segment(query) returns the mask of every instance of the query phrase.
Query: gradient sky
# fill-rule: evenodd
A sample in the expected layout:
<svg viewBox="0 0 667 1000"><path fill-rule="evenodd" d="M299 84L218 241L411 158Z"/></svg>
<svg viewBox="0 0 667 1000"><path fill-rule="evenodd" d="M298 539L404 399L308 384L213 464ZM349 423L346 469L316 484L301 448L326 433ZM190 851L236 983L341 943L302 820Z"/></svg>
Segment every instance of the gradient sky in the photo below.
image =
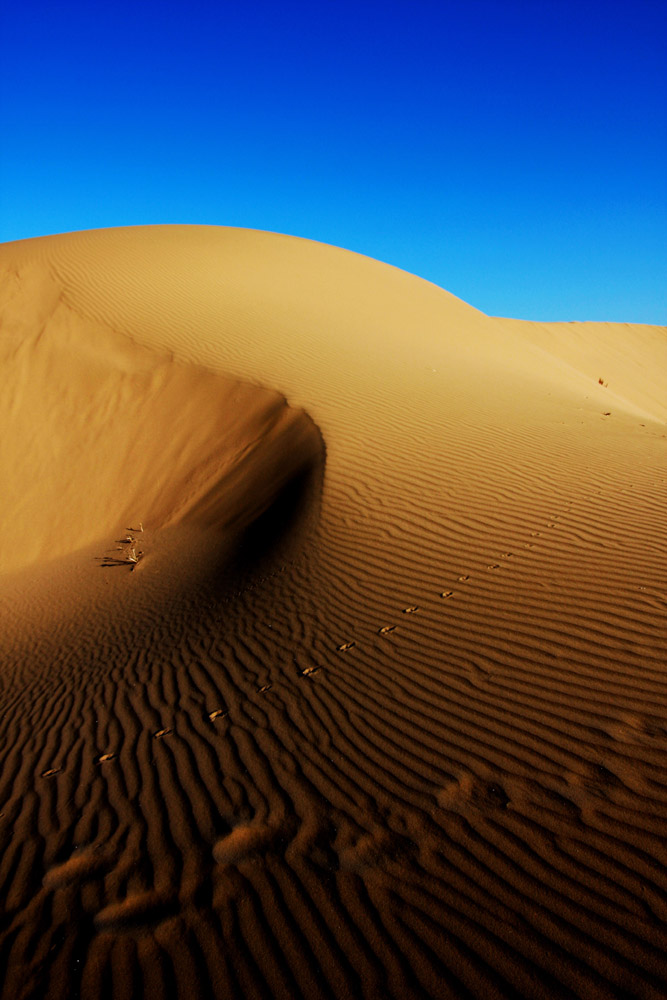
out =
<svg viewBox="0 0 667 1000"><path fill-rule="evenodd" d="M666 0L438 0L364 0L190 3L25 2L5 3L0 18L0 241L80 229L153 223L204 223L279 231L343 246L395 264L435 282L489 314L548 320L590 319L663 323L667 321L667 8Z"/></svg>

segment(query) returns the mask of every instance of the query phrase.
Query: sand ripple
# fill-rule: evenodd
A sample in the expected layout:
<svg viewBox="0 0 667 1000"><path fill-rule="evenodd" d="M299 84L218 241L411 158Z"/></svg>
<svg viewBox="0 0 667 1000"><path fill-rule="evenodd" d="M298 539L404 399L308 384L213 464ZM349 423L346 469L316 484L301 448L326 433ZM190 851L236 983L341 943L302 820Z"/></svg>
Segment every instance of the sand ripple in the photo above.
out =
<svg viewBox="0 0 667 1000"><path fill-rule="evenodd" d="M22 308L4 313L18 343L45 324L47 336L36 343L39 392L46 391L48 331L89 346L90 324L107 324L96 398L115 416L109 445L100 419L93 429L106 464L124 442L96 514L70 513L62 549L47 552L43 526L30 550L33 567L1 580L0 954L6 998L112 997L421 998L662 998L667 990L665 839L667 835L667 603L665 429L656 414L658 365L637 366L612 408L576 351L538 331L502 325L414 278L343 252L277 236L166 229L60 237L2 250L10 280L24 295ZM117 529L146 524L141 570L103 569L98 538L117 538L112 515L129 490ZM607 336L612 374L623 379L622 344L635 358L654 341L654 331L591 331L602 364ZM150 452L171 474L153 493L155 529L136 503L154 475L139 459ZM189 422L171 449L172 403L190 394ZM150 404L134 455L127 435L141 398ZM76 461L66 465L80 492L91 477ZM6 360L17 380L31 367ZM126 369L136 350L144 360L136 373ZM229 464L215 465L216 439ZM86 532L73 542L77 516Z"/></svg>

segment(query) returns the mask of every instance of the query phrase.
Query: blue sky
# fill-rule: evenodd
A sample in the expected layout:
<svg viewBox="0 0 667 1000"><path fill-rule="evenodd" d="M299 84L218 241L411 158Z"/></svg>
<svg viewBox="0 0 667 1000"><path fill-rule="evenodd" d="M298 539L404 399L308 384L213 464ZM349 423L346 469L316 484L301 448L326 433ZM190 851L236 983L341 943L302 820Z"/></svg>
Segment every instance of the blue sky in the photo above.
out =
<svg viewBox="0 0 667 1000"><path fill-rule="evenodd" d="M589 319L665 323L667 319L667 4L662 0L577 0L316 1L148 3L23 2L4 5L0 20L0 241L80 229L153 223L199 223L273 230L332 243L382 259L434 281L487 313L533 319Z"/></svg>

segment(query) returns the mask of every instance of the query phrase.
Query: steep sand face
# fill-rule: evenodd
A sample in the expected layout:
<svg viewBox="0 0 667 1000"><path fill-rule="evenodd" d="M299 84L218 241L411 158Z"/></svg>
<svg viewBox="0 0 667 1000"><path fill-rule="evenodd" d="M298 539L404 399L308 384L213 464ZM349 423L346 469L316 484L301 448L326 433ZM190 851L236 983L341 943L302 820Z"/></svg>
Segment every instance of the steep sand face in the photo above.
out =
<svg viewBox="0 0 667 1000"><path fill-rule="evenodd" d="M201 227L158 227L73 234L0 247L3 286L1 418L13 428L2 444L4 566L24 571L0 576L0 641L3 729L1 890L8 903L1 937L7 996L114 995L366 997L661 996L667 979L663 950L667 887L661 861L667 825L667 748L665 488L667 330L611 324L537 324L489 318L427 282L346 251L272 234ZM144 522L142 571L103 564L107 544L138 519Z"/></svg>
<svg viewBox="0 0 667 1000"><path fill-rule="evenodd" d="M290 477L314 460L322 444L316 429L306 415L290 409L279 395L197 367L180 365L138 347L109 330L82 323L61 303L33 334L13 338L11 327L3 340L4 387L0 397L0 418L4 431L0 447L0 461L3 472L3 522L0 537L0 564L6 572L67 554L99 541L128 536L127 525L146 522L154 530L173 523L199 524L220 530L252 521Z"/></svg>

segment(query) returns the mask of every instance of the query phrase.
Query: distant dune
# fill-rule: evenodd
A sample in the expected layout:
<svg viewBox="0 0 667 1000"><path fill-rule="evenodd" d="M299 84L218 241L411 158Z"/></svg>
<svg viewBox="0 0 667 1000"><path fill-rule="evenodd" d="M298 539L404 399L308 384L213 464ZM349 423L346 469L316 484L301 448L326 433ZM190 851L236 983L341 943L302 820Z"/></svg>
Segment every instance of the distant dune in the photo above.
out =
<svg viewBox="0 0 667 1000"><path fill-rule="evenodd" d="M661 998L667 993L665 843L667 822L667 329L627 324L542 323L490 318L429 282L348 251L276 234L212 227L164 226L76 233L0 245L0 693L0 957L6 998L264 997L269 998Z"/></svg>

